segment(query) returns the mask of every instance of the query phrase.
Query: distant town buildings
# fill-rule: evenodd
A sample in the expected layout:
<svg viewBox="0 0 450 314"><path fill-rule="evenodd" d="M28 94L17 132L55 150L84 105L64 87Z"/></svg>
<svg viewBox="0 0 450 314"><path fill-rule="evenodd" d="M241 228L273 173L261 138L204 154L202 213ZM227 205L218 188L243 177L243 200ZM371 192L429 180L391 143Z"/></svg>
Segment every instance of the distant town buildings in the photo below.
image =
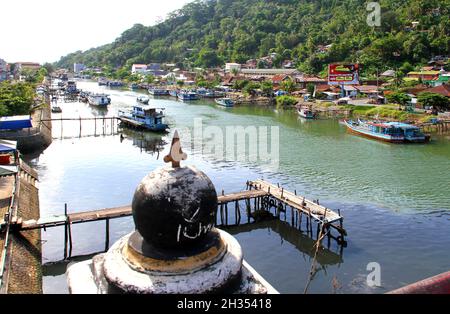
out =
<svg viewBox="0 0 450 314"><path fill-rule="evenodd" d="M39 63L31 62L17 62L15 65L15 69L16 73L19 73L23 71L24 70L38 70L42 67L41 66Z"/></svg>
<svg viewBox="0 0 450 314"><path fill-rule="evenodd" d="M78 63L74 63L74 73L77 74L78 74L86 69L86 66L84 64Z"/></svg>
<svg viewBox="0 0 450 314"><path fill-rule="evenodd" d="M240 65L242 64L234 63L226 63L225 66L225 72L228 73L232 73L234 71L241 71L242 66Z"/></svg>
<svg viewBox="0 0 450 314"><path fill-rule="evenodd" d="M298 70L294 69L287 69L281 68L283 69L242 69L240 73L246 77L262 76L266 78L272 78L273 76L280 75L286 75L291 76L296 75L301 73Z"/></svg>
<svg viewBox="0 0 450 314"><path fill-rule="evenodd" d="M5 60L1 59L0 60L0 82L8 79L9 77L9 66L7 62Z"/></svg>

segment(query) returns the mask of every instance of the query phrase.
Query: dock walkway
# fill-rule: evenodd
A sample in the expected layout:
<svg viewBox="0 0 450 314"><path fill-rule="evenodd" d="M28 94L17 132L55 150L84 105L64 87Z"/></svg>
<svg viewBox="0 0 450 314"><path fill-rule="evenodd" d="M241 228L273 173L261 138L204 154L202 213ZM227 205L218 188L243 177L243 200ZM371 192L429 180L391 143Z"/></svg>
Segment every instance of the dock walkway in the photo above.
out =
<svg viewBox="0 0 450 314"><path fill-rule="evenodd" d="M298 227L301 231L302 216L306 217L306 228L309 234L313 236L312 221L317 222L317 231L333 228L339 232L340 237L335 238L340 245L345 245L344 236L348 235L343 227L343 217L334 211L289 191L262 180L247 182L247 190L230 194L223 194L218 196L218 207L216 212L215 225L220 228L224 228L241 225L241 202L245 202L244 210L246 211L248 223L261 221L260 217L279 219L282 212L286 221L287 208L291 208L292 227ZM20 217L13 217L10 224L1 222L3 231L6 225L16 232L61 227L65 227L64 259L72 257L72 225L77 224L100 221L106 221L105 240L105 252L109 247L109 220L132 216L132 206L126 206L89 211L68 213L66 204L64 214L28 220L24 220ZM235 212L234 216L229 217L228 205L233 206ZM275 209L275 216L270 212Z"/></svg>

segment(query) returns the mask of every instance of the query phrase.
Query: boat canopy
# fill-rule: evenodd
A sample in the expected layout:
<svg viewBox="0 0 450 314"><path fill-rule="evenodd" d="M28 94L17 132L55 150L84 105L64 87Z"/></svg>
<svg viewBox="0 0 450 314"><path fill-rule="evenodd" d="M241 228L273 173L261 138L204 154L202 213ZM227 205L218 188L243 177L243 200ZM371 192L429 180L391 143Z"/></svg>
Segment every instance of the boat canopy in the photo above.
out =
<svg viewBox="0 0 450 314"><path fill-rule="evenodd" d="M2 117L0 120L0 130L20 130L26 128L31 128L32 126L31 117L29 116L12 116L8 117Z"/></svg>
<svg viewBox="0 0 450 314"><path fill-rule="evenodd" d="M17 150L17 143L16 141L0 140L0 154L2 154L14 152Z"/></svg>
<svg viewBox="0 0 450 314"><path fill-rule="evenodd" d="M407 124L398 122L389 122L385 124L388 125L392 127L395 127L403 129L420 129L416 126Z"/></svg>
<svg viewBox="0 0 450 314"><path fill-rule="evenodd" d="M14 175L18 172L18 167L16 166L9 166L1 165L0 168L0 177L5 177L9 176Z"/></svg>

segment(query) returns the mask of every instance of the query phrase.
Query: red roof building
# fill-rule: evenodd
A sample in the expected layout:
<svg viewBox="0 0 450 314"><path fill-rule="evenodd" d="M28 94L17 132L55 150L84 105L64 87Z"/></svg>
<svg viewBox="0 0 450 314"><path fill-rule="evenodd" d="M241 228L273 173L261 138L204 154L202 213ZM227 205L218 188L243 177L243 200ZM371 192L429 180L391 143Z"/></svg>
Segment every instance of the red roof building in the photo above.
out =
<svg viewBox="0 0 450 314"><path fill-rule="evenodd" d="M450 97L450 85L445 84L443 85L432 88L427 89L420 92L421 93L427 92L432 93L438 94L442 95L446 97Z"/></svg>

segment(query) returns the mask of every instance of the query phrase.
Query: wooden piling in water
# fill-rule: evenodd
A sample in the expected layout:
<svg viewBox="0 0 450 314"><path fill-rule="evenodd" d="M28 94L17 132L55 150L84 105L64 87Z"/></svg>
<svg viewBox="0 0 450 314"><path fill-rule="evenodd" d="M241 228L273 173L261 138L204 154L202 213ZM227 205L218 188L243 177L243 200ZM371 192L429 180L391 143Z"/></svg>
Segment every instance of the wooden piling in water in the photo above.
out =
<svg viewBox="0 0 450 314"><path fill-rule="evenodd" d="M64 249L64 260L66 260L68 255L68 228L67 221L65 225L65 232ZM65 213L66 220L67 220L68 215L67 214L67 204L65 204L64 215Z"/></svg>
<svg viewBox="0 0 450 314"><path fill-rule="evenodd" d="M72 237L71 222L70 217L67 217L68 227L69 243L69 251L68 258L70 259L72 256L72 252L73 246Z"/></svg>
<svg viewBox="0 0 450 314"><path fill-rule="evenodd" d="M109 232L110 227L110 223L109 219L106 219L105 224L106 224L105 237L105 252L107 252L109 248L110 238L110 230Z"/></svg>

